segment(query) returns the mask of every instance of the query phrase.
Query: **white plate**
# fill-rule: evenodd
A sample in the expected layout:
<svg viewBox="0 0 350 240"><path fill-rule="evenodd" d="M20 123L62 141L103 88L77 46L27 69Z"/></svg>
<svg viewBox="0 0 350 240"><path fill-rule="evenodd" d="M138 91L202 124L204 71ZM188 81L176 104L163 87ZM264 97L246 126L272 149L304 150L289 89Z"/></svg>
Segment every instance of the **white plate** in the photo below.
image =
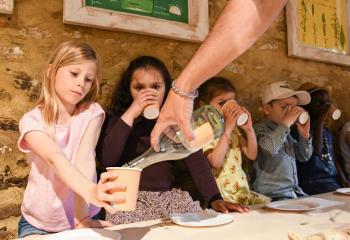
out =
<svg viewBox="0 0 350 240"><path fill-rule="evenodd" d="M184 226L197 227L202 227L215 226L225 224L233 221L233 216L232 216L228 214L223 214L213 213L214 211L212 210L208 210L210 211L205 211L197 213L176 213L172 214L170 218L173 223Z"/></svg>
<svg viewBox="0 0 350 240"><path fill-rule="evenodd" d="M87 228L85 229L79 229L71 230L49 235L45 240L120 240L121 238L121 234L116 231L104 229L91 229Z"/></svg>
<svg viewBox="0 0 350 240"><path fill-rule="evenodd" d="M289 200L279 201L273 202L266 204L266 207L273 209L287 211L307 211L317 209L320 205L319 203L311 200L303 199L300 199L296 200Z"/></svg>
<svg viewBox="0 0 350 240"><path fill-rule="evenodd" d="M339 188L341 189L337 189L336 192L343 194L350 195L350 188Z"/></svg>

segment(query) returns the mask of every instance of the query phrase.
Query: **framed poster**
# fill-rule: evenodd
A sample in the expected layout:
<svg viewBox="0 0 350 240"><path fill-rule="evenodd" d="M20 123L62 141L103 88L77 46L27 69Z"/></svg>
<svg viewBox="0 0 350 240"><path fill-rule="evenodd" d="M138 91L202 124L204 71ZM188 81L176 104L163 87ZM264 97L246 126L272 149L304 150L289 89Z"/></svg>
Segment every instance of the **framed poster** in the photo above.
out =
<svg viewBox="0 0 350 240"><path fill-rule="evenodd" d="M170 38L195 42L199 42L205 39L209 31L208 14L208 0L64 0L63 15L63 19L64 23L74 24L116 30L120 30L144 34Z"/></svg>
<svg viewBox="0 0 350 240"><path fill-rule="evenodd" d="M0 0L0 13L12 14L13 12L14 4L14 0Z"/></svg>
<svg viewBox="0 0 350 240"><path fill-rule="evenodd" d="M287 6L287 21L288 43L288 55L307 59L344 65L350 65L349 47L350 5L350 1L346 0L290 0Z"/></svg>

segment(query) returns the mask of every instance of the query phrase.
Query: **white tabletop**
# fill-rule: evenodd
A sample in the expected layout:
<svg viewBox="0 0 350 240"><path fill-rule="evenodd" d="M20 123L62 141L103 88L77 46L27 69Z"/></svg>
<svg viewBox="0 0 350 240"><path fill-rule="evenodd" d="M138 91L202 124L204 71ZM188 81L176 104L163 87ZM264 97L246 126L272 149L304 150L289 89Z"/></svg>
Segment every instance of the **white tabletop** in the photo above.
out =
<svg viewBox="0 0 350 240"><path fill-rule="evenodd" d="M255 240L262 240L266 239L271 240L279 240L288 239L288 232L294 232L301 236L305 236L329 229L346 227L350 225L350 195L341 195L334 193L327 193L313 196L313 197L342 202L346 204L303 212L287 212L272 210L259 206L252 207L251 211L245 214L235 213L231 213L234 217L234 221L225 225L213 227L205 227L199 228L179 226L170 222L169 220L157 220L121 225L117 225L111 228L121 233L123 240L154 240L161 239L172 240L170 239L178 240L182 239L189 240L193 240L197 239L204 240L224 239Z"/></svg>

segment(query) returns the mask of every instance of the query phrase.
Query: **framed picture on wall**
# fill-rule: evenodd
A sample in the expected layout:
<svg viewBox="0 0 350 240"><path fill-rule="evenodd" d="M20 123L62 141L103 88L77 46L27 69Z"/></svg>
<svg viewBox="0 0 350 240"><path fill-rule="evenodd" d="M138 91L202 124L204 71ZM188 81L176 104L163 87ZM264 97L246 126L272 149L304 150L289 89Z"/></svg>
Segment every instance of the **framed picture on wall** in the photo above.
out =
<svg viewBox="0 0 350 240"><path fill-rule="evenodd" d="M318 61L350 66L349 38L350 27L350 1L346 0L290 0L286 8L287 16L288 48L288 55Z"/></svg>
<svg viewBox="0 0 350 240"><path fill-rule="evenodd" d="M14 4L14 0L0 0L0 13L12 14L13 12Z"/></svg>
<svg viewBox="0 0 350 240"><path fill-rule="evenodd" d="M170 38L195 42L199 42L205 39L209 31L208 14L208 0L64 0L63 15L63 19L64 23L88 26L113 30L119 30L143 34Z"/></svg>

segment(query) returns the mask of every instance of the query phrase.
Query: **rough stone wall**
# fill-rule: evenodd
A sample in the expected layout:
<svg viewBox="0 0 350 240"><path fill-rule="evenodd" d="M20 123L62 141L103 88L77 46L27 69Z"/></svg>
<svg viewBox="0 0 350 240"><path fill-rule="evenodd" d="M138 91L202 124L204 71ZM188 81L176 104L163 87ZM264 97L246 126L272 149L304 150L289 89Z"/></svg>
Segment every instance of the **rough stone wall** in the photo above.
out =
<svg viewBox="0 0 350 240"><path fill-rule="evenodd" d="M98 101L104 106L108 106L112 90L119 76L130 60L140 55L153 55L164 61L175 78L188 61L199 45L185 42L128 33L67 25L62 24L62 0L15 0L15 11L13 15L0 15L0 190L0 239L11 239L16 237L17 225L20 214L20 206L29 170L23 154L19 152L16 145L18 137L18 122L22 115L34 106L40 92L40 86L42 69L53 47L66 40L75 40L88 42L94 47L102 58L103 66L103 80L101 84L101 95ZM258 100L260 89L270 82L281 80L288 80L293 86L298 87L302 82L309 81L324 85L329 83L334 89L334 96L344 113L342 119L333 126L336 130L350 117L350 111L348 107L350 102L349 84L350 68L291 58L287 56L286 29L285 13L283 12L273 25L253 47L237 60L227 66L220 74L225 77L231 79L238 91L239 100L252 111L254 117L258 119L261 114ZM210 0L210 24L212 25L226 2L225 0Z"/></svg>

